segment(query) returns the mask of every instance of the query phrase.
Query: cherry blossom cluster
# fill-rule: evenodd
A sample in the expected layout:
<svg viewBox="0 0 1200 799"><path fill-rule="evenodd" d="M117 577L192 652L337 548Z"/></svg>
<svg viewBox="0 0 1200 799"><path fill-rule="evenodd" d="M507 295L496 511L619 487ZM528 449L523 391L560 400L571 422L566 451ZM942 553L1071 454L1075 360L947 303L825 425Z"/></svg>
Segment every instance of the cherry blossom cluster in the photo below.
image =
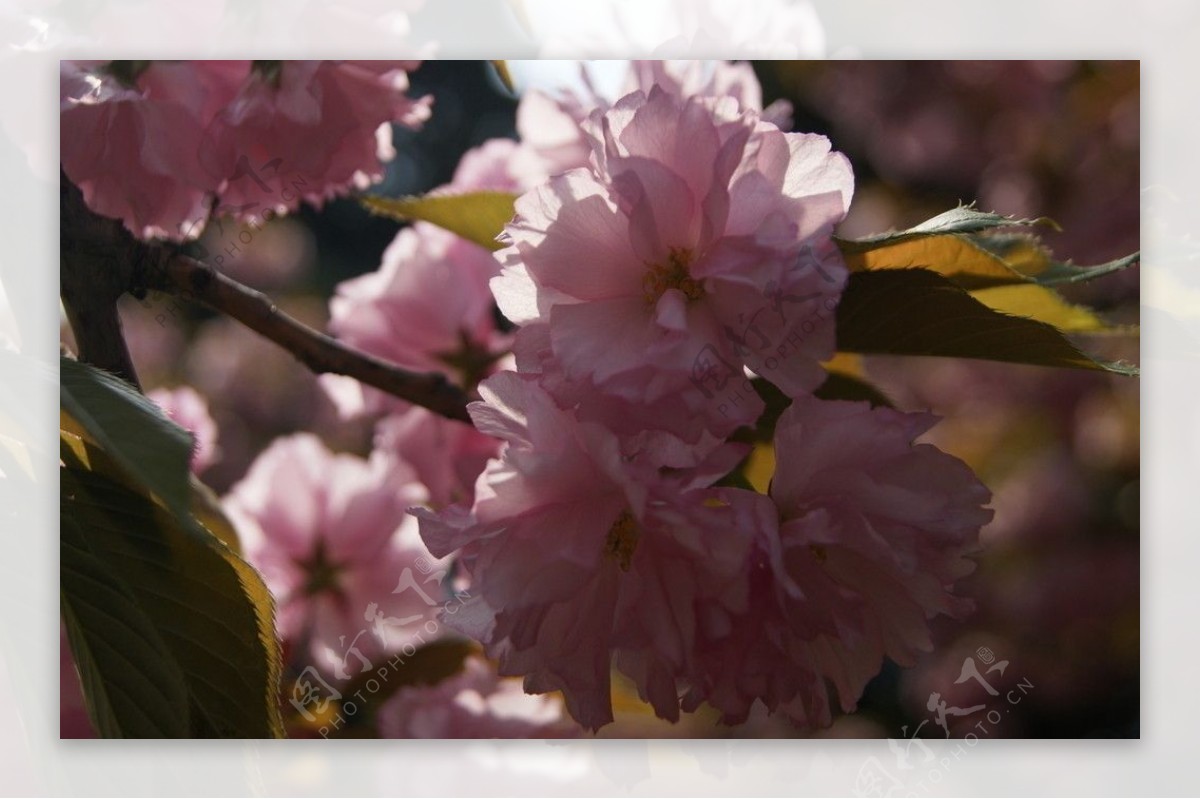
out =
<svg viewBox="0 0 1200 799"><path fill-rule="evenodd" d="M418 368L436 368L482 396L470 409L474 431L331 381L345 409L384 415L376 430L380 452L428 453L451 490L413 510L432 556L452 559L472 598L444 624L479 641L502 675L522 677L528 693L561 692L571 716L592 730L613 720L611 674L623 672L660 717L672 720L707 703L729 724L744 721L757 704L807 727L830 723L833 704L849 712L886 657L906 665L930 645L928 622L938 614L960 616L970 605L951 590L966 573L990 495L965 464L916 439L935 422L931 416L813 397L835 348L834 313L848 275L831 235L848 210L854 184L849 162L823 136L787 132L790 108L762 108L760 87L746 64L632 64L622 94L607 99L590 87L570 94L525 93L517 114L521 141L494 140L467 154L447 191L510 190L521 194L493 262L484 250L421 223L400 232L379 272L342 284L332 305L332 330L359 346ZM792 402L768 434L777 465L768 493L739 488L729 478L749 451L736 434L756 426L765 409L753 380L768 380ZM489 313L491 297L516 331L507 333Z"/></svg>
<svg viewBox="0 0 1200 799"><path fill-rule="evenodd" d="M634 62L614 97L586 82L578 92L525 92L517 112L519 140L495 139L465 154L445 193L503 190L519 196L496 253L425 222L402 228L375 271L341 283L330 303L330 332L343 341L408 369L440 373L477 396L465 426L341 377L321 381L343 416L370 418L373 436L369 457L333 453L311 433L278 439L224 500L245 552L275 596L296 711L316 725L325 699L429 643L466 635L483 647L459 675L432 687L406 687L376 711L386 735L564 735L578 731L561 713L593 731L612 721L615 669L664 720L707 706L732 725L759 709L784 714L805 729L831 723L835 707L849 713L886 658L905 666L930 647L929 621L969 610L953 585L966 574L990 496L965 464L918 439L936 421L931 415L814 397L836 348L835 312L849 276L832 234L849 209L854 183L850 164L824 136L792 132L787 104L763 105L761 88L747 63ZM64 143L63 167L95 211L122 219L137 235L181 238L219 202L234 214L253 203L316 202L379 177L390 122L417 124L430 103L405 96L407 62L224 62L180 68L169 62L71 62L63 66ZM163 407L198 430L197 471L211 450L212 428L186 396L163 395ZM768 490L755 491L737 477L751 450L748 439L777 464ZM772 424L759 388L767 383L791 403Z"/></svg>
<svg viewBox="0 0 1200 799"><path fill-rule="evenodd" d="M121 220L135 235L179 240L198 236L211 212L245 218L268 209L275 214L294 209L303 201L318 205L326 199L369 184L382 176L383 162L393 157L390 122L416 126L429 116L431 99L409 99L407 74L419 61L62 61L60 82L61 162L66 175L80 188L91 210Z"/></svg>
<svg viewBox="0 0 1200 799"><path fill-rule="evenodd" d="M430 504L432 494L409 463L381 450L366 458L330 451L315 435L303 433L275 440L224 500L225 511L238 530L245 556L261 574L276 601L276 629L283 642L289 673L282 689L290 711L324 737L358 717L378 717L378 732L385 737L557 737L577 734L579 728L564 717L561 699L525 695L516 680L502 679L483 659L468 660L462 674L432 685L407 686L389 698L383 690L423 647L460 638L443 623L462 609L471 589L451 575L451 560L432 556L419 537L417 520L404 512L413 503ZM343 700L334 714L332 702Z"/></svg>

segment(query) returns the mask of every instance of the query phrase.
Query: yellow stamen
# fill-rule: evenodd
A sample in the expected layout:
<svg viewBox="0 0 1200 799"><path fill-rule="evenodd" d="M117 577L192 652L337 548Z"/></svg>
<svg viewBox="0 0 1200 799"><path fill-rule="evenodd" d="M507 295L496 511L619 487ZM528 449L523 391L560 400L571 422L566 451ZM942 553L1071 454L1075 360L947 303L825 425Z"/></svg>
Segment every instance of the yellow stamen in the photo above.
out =
<svg viewBox="0 0 1200 799"><path fill-rule="evenodd" d="M616 559L622 571L629 571L633 555L640 537L640 531L634 518L626 509L620 515L612 525L607 535L604 546L604 552L609 556Z"/></svg>
<svg viewBox="0 0 1200 799"><path fill-rule="evenodd" d="M649 264L643 282L644 297L647 305L652 306L656 304L663 293L672 288L680 290L690 300L698 299L705 294L702 284L691 277L688 268L692 260L692 251L687 248L671 248L665 263Z"/></svg>

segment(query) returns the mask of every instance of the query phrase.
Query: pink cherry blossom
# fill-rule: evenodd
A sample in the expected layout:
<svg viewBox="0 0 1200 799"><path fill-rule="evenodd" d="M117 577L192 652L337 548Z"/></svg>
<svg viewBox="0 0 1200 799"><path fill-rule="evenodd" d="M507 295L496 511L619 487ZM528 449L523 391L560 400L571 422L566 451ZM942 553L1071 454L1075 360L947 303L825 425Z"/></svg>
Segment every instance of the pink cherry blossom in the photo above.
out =
<svg viewBox="0 0 1200 799"><path fill-rule="evenodd" d="M89 207L100 214L121 219L132 232L141 237L193 238L200 233L216 198L216 212L256 220L267 207L279 212L296 208L302 200L316 204L381 178L384 161L393 158L390 122L417 127L430 115L431 98L409 99L407 74L419 61L297 61L252 63L248 61L165 61L135 62L63 61L60 76L61 160L66 175L80 188Z"/></svg>
<svg viewBox="0 0 1200 799"><path fill-rule="evenodd" d="M499 332L489 281L499 270L490 252L449 232L424 222L402 229L385 253L379 270L341 283L331 303L330 330L340 339L364 351L417 371L441 372L468 389L505 362L510 336ZM430 503L435 507L472 499L475 480L497 448L497 441L460 422L448 420L348 378L323 375L321 383L342 417L385 416L377 425L375 447L383 457L398 457L428 489Z"/></svg>
<svg viewBox="0 0 1200 799"><path fill-rule="evenodd" d="M689 477L663 477L653 464L623 456L618 438L599 425L578 422L530 378L503 371L479 385L484 400L470 407L477 428L506 442L501 458L492 461L478 483L472 509L452 508L436 514L417 508L422 536L432 553L443 558L461 549L460 563L471 577L471 599L444 623L484 643L486 653L499 661L500 675L524 677L527 692L562 691L572 717L593 729L611 721L610 670L613 663L634 681L642 697L664 718L678 719L678 678L688 669L696 623L695 608L702 600L731 613L744 608L744 583L738 579L749 541L753 511L761 497L748 492L702 489Z"/></svg>
<svg viewBox="0 0 1200 799"><path fill-rule="evenodd" d="M516 175L543 178L587 165L591 147L582 126L595 111L606 112L611 108L613 100L597 89L587 68L580 65L581 86L576 89L562 88L551 92L535 88L525 92L518 107L517 126L522 145L514 157ZM780 100L764 112L761 88L751 66L743 62L688 60L670 61L630 61L618 97L638 91L648 94L655 86L681 100L693 97L732 97L742 109L763 112L766 120L785 128L790 125L791 104Z"/></svg>
<svg viewBox="0 0 1200 799"><path fill-rule="evenodd" d="M193 389L187 386L182 386L175 389L156 389L147 394L148 398L157 404L177 424L189 432L193 438L192 470L197 473L202 472L215 462L219 453L217 442L218 431L216 424L209 414L208 407L203 397Z"/></svg>
<svg viewBox="0 0 1200 799"><path fill-rule="evenodd" d="M764 519L747 565L751 593L748 613L728 615L724 610L705 611L692 685L684 706L694 708L703 701L720 710L726 723L743 722L756 700L806 726L827 725L832 720L826 679L835 686L842 711L853 711L866 683L880 671L884 656L903 666L912 665L918 652L931 650L929 620L937 615L962 616L971 603L950 593L953 583L974 569L967 557L976 547L979 530L993 515L983 506L991 496L965 464L930 445L912 443L936 421L932 415L871 408L865 403L825 401L799 397L778 421L775 440L777 468L769 491L779 518Z"/></svg>
<svg viewBox="0 0 1200 799"><path fill-rule="evenodd" d="M505 234L509 245L496 255L505 266L491 286L503 313L516 324L546 327L530 334L537 357L523 359L580 386L575 393L586 404L619 401L629 408L628 421L646 428L668 427L686 413L696 434L704 429L720 436L754 419L761 407L756 394L730 401L728 393L743 384L743 367L766 377L791 396L810 391L824 379L818 362L833 354L833 314L847 272L830 235L848 208L853 182L848 162L823 136L785 133L728 99L677 99L659 88L632 94L586 124L593 149L594 167L567 171L521 197Z"/></svg>
<svg viewBox="0 0 1200 799"><path fill-rule="evenodd" d="M239 533L247 559L262 575L277 602L277 628L282 639L308 652L335 677L342 678L370 667L362 663L383 652L394 651L418 638L423 623L432 619L441 594L446 565L431 556L420 540L415 521L403 513L406 506L426 499L423 489L393 462L332 453L311 433L276 440L258 459L225 500L225 506ZM347 654L356 648L363 658Z"/></svg>
<svg viewBox="0 0 1200 799"><path fill-rule="evenodd" d="M519 680L501 678L486 660L473 655L466 660L461 673L431 686L405 686L380 709L377 716L379 731L383 738L457 739L510 738L551 738L576 737L581 731L563 715L563 702L557 697L525 694Z"/></svg>
<svg viewBox="0 0 1200 799"><path fill-rule="evenodd" d="M233 98L251 65L246 61L152 62L124 84L104 62L62 62L60 75L61 163L66 174L81 190L86 204L99 214L120 219L137 236L183 238L208 212L208 200L218 183L200 163L202 134L215 113Z"/></svg>
<svg viewBox="0 0 1200 799"><path fill-rule="evenodd" d="M520 143L508 138L495 138L467 151L461 158L450 183L445 189L452 191L494 191L519 192L540 180L543 176L539 170L535 169L522 176L520 166L529 162Z"/></svg>
<svg viewBox="0 0 1200 799"><path fill-rule="evenodd" d="M427 491L429 504L436 509L458 503L470 504L473 500L475 483L489 461L498 454L499 441L478 431L475 427L442 417L423 408L415 407L389 415L377 423L374 445L375 452L390 458L394 457L411 469Z"/></svg>
<svg viewBox="0 0 1200 799"><path fill-rule="evenodd" d="M752 66L747 62L689 60L643 60L631 61L630 78L627 82L625 93L640 90L647 93L656 85L680 99L692 97L733 97L741 109L759 111L765 120L785 130L791 126L791 104L785 100L777 100L767 107L763 106L762 90Z"/></svg>
<svg viewBox="0 0 1200 799"><path fill-rule="evenodd" d="M302 199L319 206L324 200L366 187L383 176L383 161L393 158L390 123L394 121L415 128L429 117L431 98L413 100L406 95L407 73L420 62L404 61L284 61L259 63L236 97L214 118L207 131L203 159L212 176L221 182L221 203L234 213L248 213L251 208L272 207L278 210L295 209Z"/></svg>
<svg viewBox="0 0 1200 799"><path fill-rule="evenodd" d="M507 338L498 332L488 280L497 273L497 265L488 251L453 234L424 222L402 229L384 253L382 265L377 271L340 283L330 304L330 331L340 339L360 349L412 370L445 372L462 385L472 385L491 371L494 362L507 348ZM369 389L363 393L366 411L398 409L398 402ZM346 396L335 389L334 396Z"/></svg>

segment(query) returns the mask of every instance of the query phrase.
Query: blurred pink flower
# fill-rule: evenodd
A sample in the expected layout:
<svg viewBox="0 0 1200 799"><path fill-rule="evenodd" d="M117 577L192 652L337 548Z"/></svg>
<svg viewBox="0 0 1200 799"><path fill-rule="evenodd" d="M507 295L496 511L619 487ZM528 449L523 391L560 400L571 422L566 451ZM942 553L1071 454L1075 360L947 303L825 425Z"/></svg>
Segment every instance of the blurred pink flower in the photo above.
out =
<svg viewBox="0 0 1200 799"><path fill-rule="evenodd" d="M730 97L736 100L741 109L762 112L763 119L785 130L791 126L791 104L785 100L778 100L764 108L761 86L751 64L745 61L702 60L689 59L685 60L637 60L631 62L630 73L624 94L638 89L647 93L656 85L680 99L696 96L717 98Z"/></svg>
<svg viewBox="0 0 1200 799"><path fill-rule="evenodd" d="M426 371L468 372L484 367L468 363L470 354L486 360L492 355L496 344L496 329L488 281L499 269L487 251L427 222L402 229L385 252L379 270L341 283L331 301L330 330L347 342L409 368Z"/></svg>
<svg viewBox="0 0 1200 799"><path fill-rule="evenodd" d="M445 418L420 407L414 406L407 410L387 416L377 424L374 445L375 452L390 458L395 457L412 470L428 492L429 505L439 508L458 503L472 504L475 484L490 459L497 456L500 444L496 439L482 433L473 426Z"/></svg>
<svg viewBox="0 0 1200 799"><path fill-rule="evenodd" d="M193 453L191 463L192 470L198 474L202 472L217 459L219 452L217 445L218 431L215 423L209 414L208 407L203 397L190 387L182 386L175 389L155 389L147 394L148 398L160 406L173 421L193 435Z"/></svg>
<svg viewBox="0 0 1200 799"><path fill-rule="evenodd" d="M518 107L517 126L521 141L521 148L513 153L513 175L527 179L523 187L528 188L545 178L575 168L587 166L591 147L582 125L595 111L608 112L613 101L596 88L586 66L580 65L582 85L577 91L565 88L550 92L534 88L525 92ZM622 81L619 97L638 91L648 94L655 86L680 100L696 97L733 97L741 109L763 112L761 88L751 66L744 62L689 60L671 61L629 61L628 73ZM791 105L782 101L771 105L764 118L785 128L790 125Z"/></svg>
<svg viewBox="0 0 1200 799"><path fill-rule="evenodd" d="M642 427L663 427L677 421L682 402L697 417L690 427L722 435L755 418L761 406L756 395L737 403L710 402L712 384L740 383L745 365L793 395L814 389L825 376L818 362L833 354L833 313L847 272L831 240L832 228L846 213L854 181L848 162L822 135L787 134L731 101L697 98L681 101L656 87L648 95L632 93L586 125L594 152L593 168L569 170L517 199L516 218L505 228L508 246L496 255L505 266L491 286L503 313L517 324L547 326L540 338L542 367L580 385L583 402L620 400Z"/></svg>
<svg viewBox="0 0 1200 799"><path fill-rule="evenodd" d="M460 563L472 578L472 600L443 622L482 642L488 655L498 660L501 675L525 677L525 690L535 693L562 690L571 716L593 730L613 720L609 673L613 663L631 678L659 716L676 721L679 711L677 680L688 667L696 621L694 607L703 600L731 612L744 608L744 584L738 581L749 543L751 511L760 497L749 492L695 489L691 478L662 476L652 463L624 458L616 437L600 426L578 422L530 379L505 371L479 385L484 400L470 406L478 429L507 442L500 459L492 461L478 483L472 509L453 508L437 514L418 508L422 536L432 552L442 558L461 548Z"/></svg>
<svg viewBox="0 0 1200 799"><path fill-rule="evenodd" d="M407 98L407 74L419 61L161 61L139 62L63 61L60 76L61 163L68 177L79 186L91 210L120 219L138 237L192 238L199 234L215 197L217 213L257 220L265 207L280 212L297 208L302 199L317 204L355 188L363 188L382 176L382 161L393 157L390 122L416 126L428 118L431 98Z"/></svg>
<svg viewBox="0 0 1200 799"><path fill-rule="evenodd" d="M377 717L380 736L386 738L459 739L509 738L551 738L576 737L581 731L563 713L562 701L557 697L530 695L523 691L519 680L500 678L490 663L473 655L465 661L463 672L431 686L405 686L380 709Z"/></svg>
<svg viewBox="0 0 1200 799"><path fill-rule="evenodd" d="M379 270L341 283L330 303L330 331L340 339L367 352L413 370L444 372L462 385L470 386L490 372L496 359L507 349L507 337L498 333L488 281L499 269L488 251L431 224L419 223L401 230L384 254ZM401 407L397 401L371 389L363 389L364 410L372 413ZM335 400L342 398L341 406L349 410L346 392L337 390L341 381L325 381Z"/></svg>
<svg viewBox="0 0 1200 799"><path fill-rule="evenodd" d="M238 531L247 558L262 574L277 603L277 628L282 639L302 647L306 641L313 658L344 680L348 656L340 654L356 648L367 658L402 647L420 633L422 623L432 619L443 588L425 575L444 576L444 566L431 557L419 538L416 521L404 514L405 506L426 500L423 489L394 463L329 452L315 435L299 434L273 442L225 499L225 506Z"/></svg>
<svg viewBox="0 0 1200 799"><path fill-rule="evenodd" d="M324 200L366 187L383 176L383 161L393 158L390 122L416 127L429 117L431 98L413 100L407 96L407 72L420 63L412 61L260 61L235 98L213 120L207 131L203 159L211 175L220 182L221 204L238 214L263 206L283 210L296 208L302 199L319 206Z"/></svg>
<svg viewBox="0 0 1200 799"><path fill-rule="evenodd" d="M493 191L520 192L545 177L536 167L528 168L522 174L522 169L529 164L529 158L521 144L511 139L495 137L464 153L447 188L454 191Z"/></svg>
<svg viewBox="0 0 1200 799"><path fill-rule="evenodd" d="M498 331L489 281L499 270L489 251L423 221L401 230L384 254L379 270L341 283L330 303L329 330L340 339L366 352L420 372L441 372L468 389L499 366L509 344L509 336ZM405 469L415 469L416 477L428 488L429 502L435 507L471 500L475 481L489 458L495 454L499 443L468 425L446 419L346 377L322 376L321 384L343 418L388 414L377 426L375 446L380 456L398 457Z"/></svg>
<svg viewBox="0 0 1200 799"><path fill-rule="evenodd" d="M750 611L742 616L705 611L697 673L684 707L694 708L704 701L721 711L727 724L743 721L756 700L806 726L828 725L832 721L826 679L835 686L842 710L853 710L867 682L879 672L885 656L902 666L913 665L917 652L931 649L928 620L939 614L962 616L971 603L950 593L952 584L975 568L965 556L976 547L979 528L992 517L983 506L991 495L965 464L927 444L911 443L936 421L930 414L908 414L860 403L798 398L779 420L775 437L776 471L769 492L778 510L778 524L762 524L748 566L751 588Z"/></svg>
<svg viewBox="0 0 1200 799"><path fill-rule="evenodd" d="M60 62L60 132L62 168L82 192L87 205L99 214L120 219L136 236L182 238L207 214L207 200L218 183L203 167L200 160L202 136L209 121L220 107L231 100L251 67L248 61L151 62L138 72L135 67L118 79L119 69L100 62Z"/></svg>

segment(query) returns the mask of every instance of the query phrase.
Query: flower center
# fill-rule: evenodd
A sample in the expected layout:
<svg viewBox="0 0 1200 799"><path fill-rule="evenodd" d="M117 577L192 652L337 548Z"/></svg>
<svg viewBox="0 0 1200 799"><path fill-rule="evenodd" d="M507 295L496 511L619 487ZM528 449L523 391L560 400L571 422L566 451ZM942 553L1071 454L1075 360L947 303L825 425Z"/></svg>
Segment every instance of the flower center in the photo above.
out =
<svg viewBox="0 0 1200 799"><path fill-rule="evenodd" d="M319 542L311 558L300 563L305 572L306 576L303 593L308 596L313 596L330 591L340 590L340 577L343 570L341 566L328 560L323 542Z"/></svg>
<svg viewBox="0 0 1200 799"><path fill-rule="evenodd" d="M501 354L489 352L485 347L473 341L465 330L459 330L459 346L457 350L435 353L435 357L443 363L460 373L463 387L469 391L474 389L481 380L487 376L495 362L501 358Z"/></svg>
<svg viewBox="0 0 1200 799"><path fill-rule="evenodd" d="M612 525L607 535L604 546L604 553L617 561L622 571L629 571L632 557L640 537L640 531L632 514L625 509Z"/></svg>
<svg viewBox="0 0 1200 799"><path fill-rule="evenodd" d="M650 264L643 278L643 288L645 301L648 306L653 306L668 289L678 289L690 300L698 299L704 295L703 286L689 275L688 267L692 260L692 251L688 248L674 248L670 249L665 263Z"/></svg>

